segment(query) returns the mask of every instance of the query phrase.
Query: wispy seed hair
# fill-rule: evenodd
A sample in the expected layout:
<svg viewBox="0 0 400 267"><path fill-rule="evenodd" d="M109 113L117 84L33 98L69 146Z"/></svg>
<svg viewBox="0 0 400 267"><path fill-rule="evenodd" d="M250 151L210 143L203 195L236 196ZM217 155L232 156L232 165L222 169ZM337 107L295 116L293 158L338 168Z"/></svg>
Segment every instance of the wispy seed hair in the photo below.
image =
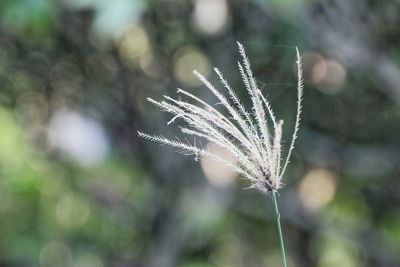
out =
<svg viewBox="0 0 400 267"><path fill-rule="evenodd" d="M226 94L215 88L204 76L194 69L193 74L211 91L228 113L229 117L222 114L211 105L192 94L182 89L178 89L177 93L182 95L192 101L190 102L165 96L163 100L159 101L148 98L149 102L157 106L162 110L173 115L168 124L172 124L177 119L183 120L187 126L181 128L182 133L204 139L224 149L233 155L235 162L229 161L198 145L176 139L169 139L162 136L151 135L138 131L139 136L145 139L174 147L181 152L198 157L208 157L230 168L251 182L251 188L256 188L264 192L276 192L282 185L282 178L290 160L299 128L302 109L303 86L302 65L300 54L296 46L298 80L297 87L297 109L294 130L286 157L282 160L282 148L281 144L283 120L277 120L270 104L259 88L253 73L243 45L238 42L239 52L243 61L237 63L241 77L252 104L252 111L247 111L233 89L218 68L213 68L226 92Z"/></svg>

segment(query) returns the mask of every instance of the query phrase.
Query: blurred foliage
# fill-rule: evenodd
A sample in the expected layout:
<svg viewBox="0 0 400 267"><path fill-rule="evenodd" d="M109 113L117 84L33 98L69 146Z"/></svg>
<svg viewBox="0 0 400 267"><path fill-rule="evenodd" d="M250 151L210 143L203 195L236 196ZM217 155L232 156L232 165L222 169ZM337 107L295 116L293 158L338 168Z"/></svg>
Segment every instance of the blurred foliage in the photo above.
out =
<svg viewBox="0 0 400 267"><path fill-rule="evenodd" d="M190 74L195 67L213 81L217 82L211 66L219 66L245 104L250 104L236 67L238 56L235 41L240 40L246 47L260 86L285 122L286 140L290 135L295 109L295 44L303 54L305 78L304 113L296 153L285 180L287 185L279 194L290 266L349 267L372 266L400 266L400 179L400 37L400 1L335 0L329 1L193 0L189 1L125 0L1 0L0 8L0 266L116 267L131 266L167 267L280 266L280 260L272 208L269 199L251 190L242 190L249 184L222 173L218 166L176 154L173 150L138 140L136 131L140 129L169 136L180 135L178 131L165 125L167 117L144 101L149 96L159 100L164 94L174 95L177 87L181 87L215 104L215 100Z"/></svg>

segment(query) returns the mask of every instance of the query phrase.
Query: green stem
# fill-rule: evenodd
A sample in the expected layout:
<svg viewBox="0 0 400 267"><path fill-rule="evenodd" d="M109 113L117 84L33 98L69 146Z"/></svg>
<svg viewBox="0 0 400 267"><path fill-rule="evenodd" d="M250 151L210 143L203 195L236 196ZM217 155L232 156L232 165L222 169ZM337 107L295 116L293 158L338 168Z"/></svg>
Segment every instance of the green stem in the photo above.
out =
<svg viewBox="0 0 400 267"><path fill-rule="evenodd" d="M273 197L273 200L275 212L276 219L278 231L280 246L282 256L283 266L283 267L287 267L286 260L284 243L283 238L281 226L280 219L280 215L277 202L276 193L274 192L272 193Z"/></svg>

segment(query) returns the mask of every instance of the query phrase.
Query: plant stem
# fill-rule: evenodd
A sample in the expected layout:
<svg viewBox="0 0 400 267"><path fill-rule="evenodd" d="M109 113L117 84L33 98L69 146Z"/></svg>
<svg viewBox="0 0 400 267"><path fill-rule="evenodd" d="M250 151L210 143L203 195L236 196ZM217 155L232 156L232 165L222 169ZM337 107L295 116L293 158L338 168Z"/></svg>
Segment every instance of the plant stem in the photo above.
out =
<svg viewBox="0 0 400 267"><path fill-rule="evenodd" d="M277 226L279 238L281 253L282 255L283 267L287 267L286 260L284 243L283 238L281 226L280 219L280 213L278 207L277 201L276 194L275 192L272 193L273 197L273 201L275 212Z"/></svg>

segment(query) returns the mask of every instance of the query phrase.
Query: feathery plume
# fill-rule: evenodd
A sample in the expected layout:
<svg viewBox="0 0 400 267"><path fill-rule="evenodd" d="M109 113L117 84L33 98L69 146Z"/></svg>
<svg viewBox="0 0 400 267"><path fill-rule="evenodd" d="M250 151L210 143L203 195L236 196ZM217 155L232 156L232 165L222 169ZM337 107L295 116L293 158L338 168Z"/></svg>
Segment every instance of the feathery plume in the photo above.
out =
<svg viewBox="0 0 400 267"><path fill-rule="evenodd" d="M282 185L281 181L291 157L300 124L301 106L303 91L302 66L300 54L296 46L298 80L297 89L297 113L291 143L281 169L282 153L282 148L281 144L283 120L277 120L270 104L259 88L253 73L243 45L238 42L239 52L242 58L242 62L238 62L239 72L252 103L252 112L247 111L233 89L220 71L216 67L214 70L218 76L222 85L227 92L227 97L213 85L202 75L194 69L193 74L213 93L220 103L228 113L229 117L224 115L209 104L185 90L178 89L178 93L188 98L192 103L179 99L177 100L165 95L163 100L158 102L148 97L148 101L157 106L162 110L173 115L168 124L172 124L178 119L183 121L188 125L181 128L182 133L202 138L228 151L233 155L235 162L228 161L195 144L188 143L159 136L138 132L139 136L152 141L178 148L182 152L200 157L208 157L230 168L251 182L251 187L262 191L275 193Z"/></svg>

